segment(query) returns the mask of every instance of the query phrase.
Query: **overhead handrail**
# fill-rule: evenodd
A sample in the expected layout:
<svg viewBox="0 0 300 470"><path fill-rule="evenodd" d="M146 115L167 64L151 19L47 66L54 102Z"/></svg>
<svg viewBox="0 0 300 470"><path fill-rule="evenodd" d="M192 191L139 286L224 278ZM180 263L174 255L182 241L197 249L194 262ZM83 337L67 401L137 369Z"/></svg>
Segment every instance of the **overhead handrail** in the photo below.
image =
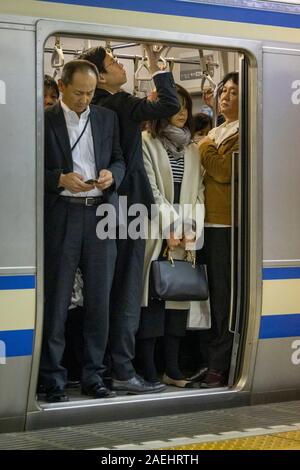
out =
<svg viewBox="0 0 300 470"><path fill-rule="evenodd" d="M175 64L185 64L194 65L199 64L199 61L194 59L181 59L173 57L164 57L164 61L165 60L169 63L173 62ZM131 60L135 60L135 57L142 61L142 56L137 55L125 54L114 54L114 57L118 59ZM80 54L85 51L78 49L64 49L64 55L72 55L76 56ZM44 51L46 53L52 53L54 49L50 48L45 48ZM210 66L214 66L219 67L219 64L215 63L211 63Z"/></svg>

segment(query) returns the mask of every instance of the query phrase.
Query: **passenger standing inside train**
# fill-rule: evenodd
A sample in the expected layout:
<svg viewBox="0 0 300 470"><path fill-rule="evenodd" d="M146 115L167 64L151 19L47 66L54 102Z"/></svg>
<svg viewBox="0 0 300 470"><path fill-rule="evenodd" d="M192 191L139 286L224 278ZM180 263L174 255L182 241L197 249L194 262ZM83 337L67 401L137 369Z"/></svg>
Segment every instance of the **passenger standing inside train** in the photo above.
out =
<svg viewBox="0 0 300 470"><path fill-rule="evenodd" d="M69 311L68 317L66 323L66 329L65 333L66 341L66 345L64 353L63 364L68 369L68 381L67 386L79 384L81 374L82 352L83 337L82 336L82 329L84 314L82 292L82 276L79 267L76 272L75 279ZM45 74L44 79L44 105L45 109L56 104L59 99L59 90L56 80L49 75ZM38 391L43 393L43 388L39 384Z"/></svg>
<svg viewBox="0 0 300 470"><path fill-rule="evenodd" d="M99 73L98 83L93 102L111 109L118 113L120 128L120 141L127 167L125 177L119 189L119 195L127 197L127 211L135 203L143 204L150 213L151 206L154 202L152 191L145 171L142 154L141 125L143 121L152 120L173 115L179 108L176 90L172 74L159 70L158 63L160 53L154 52L152 46L145 46L149 60L149 67L156 87L157 99L153 101L136 97L120 89L127 81L126 73L122 64L102 47L93 48L83 53L80 57L90 61L97 66ZM118 250L117 265L111 299L110 334L109 345L112 364L112 389L123 391L134 394L155 392L160 391L161 386L147 383L137 375L132 363L135 353L135 335L139 325L142 288L142 275L145 247L145 240L140 238L135 240L126 235L126 239L118 238L117 243ZM128 216L128 225L132 219Z"/></svg>
<svg viewBox="0 0 300 470"><path fill-rule="evenodd" d="M192 141L192 103L191 98L187 91L180 86L176 85L181 105L180 111L168 119L163 119L153 122L150 126L148 131L143 132L143 151L145 166L153 192L156 204L159 210L162 225L158 233L163 233L164 227L168 228L165 237L147 238L143 279L144 280L141 319L138 335L138 347L140 363L146 380L155 384L158 380L155 359L156 338L164 336L164 345L165 373L162 381L166 384L184 388L190 384L181 371L179 365L179 351L181 338L185 335L190 302L166 302L151 298L150 274L151 264L154 260L161 259L167 247L174 259L184 259L187 250L196 233L200 235L203 231L204 219L204 194L203 176L197 147ZM184 215L183 220L178 223L179 208L175 205L179 205ZM174 229L169 225L174 213L175 217ZM187 212L187 204L192 211ZM196 212L197 204L200 211Z"/></svg>
<svg viewBox="0 0 300 470"><path fill-rule="evenodd" d="M193 116L193 140L195 143L199 143L208 133L212 128L212 118L208 115L204 113L198 113Z"/></svg>
<svg viewBox="0 0 300 470"><path fill-rule="evenodd" d="M232 153L239 150L239 123L238 119L239 105L239 73L233 72L226 75L222 81L223 85L220 97L220 110L225 119L223 124L215 128L200 142L199 147L202 165L205 170L204 182L205 188L205 205L206 209L205 222L205 238L204 249L207 266L210 295L210 300L212 324L210 340L208 346L208 370L201 384L203 388L219 387L227 383L230 364L233 336L229 331L228 326L230 305L231 283L231 167Z"/></svg>
<svg viewBox="0 0 300 470"><path fill-rule="evenodd" d="M45 74L44 79L44 107L46 108L53 105L57 103L59 99L59 89L57 84L54 78L53 78L49 75Z"/></svg>
<svg viewBox="0 0 300 470"><path fill-rule="evenodd" d="M85 313L83 333L84 341L82 380L82 393L98 398L112 396L111 392L105 387L102 379L104 354L107 345L109 316L109 302L116 258L116 242L112 239L99 239L96 234L96 226L99 219L96 215L97 207L105 201L118 207L118 198L116 192L125 173L125 166L119 142L119 131L116 113L90 104L97 84L98 74L97 68L88 61L73 60L64 66L59 84L62 99L57 105L49 107L45 113L45 301L43 341L40 368L40 383L46 388L46 400L50 402L60 402L69 400L64 390L68 373L61 363L65 346L65 325L77 266L81 268L84 284ZM93 179L92 183L84 182Z"/></svg>

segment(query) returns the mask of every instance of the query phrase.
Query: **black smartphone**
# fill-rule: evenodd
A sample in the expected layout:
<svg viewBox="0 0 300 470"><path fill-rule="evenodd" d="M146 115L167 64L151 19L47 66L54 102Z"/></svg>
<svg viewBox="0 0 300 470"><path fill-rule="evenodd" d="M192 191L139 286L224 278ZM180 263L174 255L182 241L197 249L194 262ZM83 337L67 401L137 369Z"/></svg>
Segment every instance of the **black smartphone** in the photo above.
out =
<svg viewBox="0 0 300 470"><path fill-rule="evenodd" d="M99 182L95 179L90 179L84 182L86 184L91 184Z"/></svg>

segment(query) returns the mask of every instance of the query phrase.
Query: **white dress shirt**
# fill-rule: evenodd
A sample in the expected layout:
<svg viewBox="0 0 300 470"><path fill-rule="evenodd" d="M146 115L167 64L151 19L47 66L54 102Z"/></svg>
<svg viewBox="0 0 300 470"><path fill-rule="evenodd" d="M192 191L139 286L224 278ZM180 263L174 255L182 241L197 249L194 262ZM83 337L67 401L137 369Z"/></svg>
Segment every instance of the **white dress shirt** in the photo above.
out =
<svg viewBox="0 0 300 470"><path fill-rule="evenodd" d="M80 140L72 152L73 166L73 171L83 176L83 181L86 181L90 179L98 179L98 176L96 168L95 159L93 139L90 120ZM90 113L90 108L88 107L79 117L76 112L72 111L62 100L61 104L66 122L69 138L71 148L75 143L83 130ZM83 192L73 193L66 189L59 193L63 196L78 197L96 197L101 195L103 193L97 187L87 192Z"/></svg>

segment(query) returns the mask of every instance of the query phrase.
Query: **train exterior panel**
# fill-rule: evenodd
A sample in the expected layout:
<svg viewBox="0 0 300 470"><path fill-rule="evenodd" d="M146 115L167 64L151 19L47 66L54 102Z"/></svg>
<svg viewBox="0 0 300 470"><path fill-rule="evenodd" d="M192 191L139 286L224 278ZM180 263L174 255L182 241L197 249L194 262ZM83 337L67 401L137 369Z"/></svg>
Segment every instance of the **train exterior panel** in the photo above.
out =
<svg viewBox="0 0 300 470"><path fill-rule="evenodd" d="M300 195L298 180L300 169L298 128L300 104L300 6L275 2L223 2L174 1L84 1L0 1L0 125L1 133L0 210L1 216L0 235L0 430L11 430L80 422L110 419L115 415L127 417L145 416L154 413L235 405L252 402L294 398L300 394L300 223L299 215ZM205 46L241 51L247 59L249 76L247 101L250 110L248 124L249 170L249 261L246 292L247 316L240 346L243 352L240 358L239 374L233 380L233 386L213 394L197 390L153 397L121 398L104 406L93 401L44 407L37 403L35 393L41 344L43 297L43 203L43 111L42 98L43 52L45 40L56 33L159 42Z"/></svg>

